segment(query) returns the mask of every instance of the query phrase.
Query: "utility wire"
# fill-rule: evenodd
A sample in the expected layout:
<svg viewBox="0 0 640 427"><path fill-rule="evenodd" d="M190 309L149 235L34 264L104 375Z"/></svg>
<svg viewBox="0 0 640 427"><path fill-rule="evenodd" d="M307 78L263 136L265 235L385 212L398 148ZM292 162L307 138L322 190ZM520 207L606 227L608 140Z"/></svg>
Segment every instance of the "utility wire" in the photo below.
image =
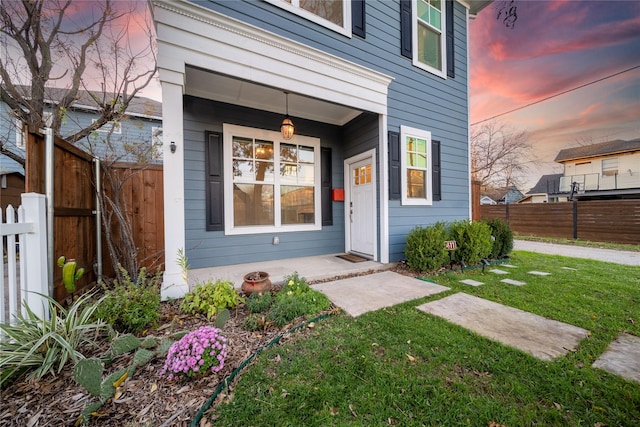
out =
<svg viewBox="0 0 640 427"><path fill-rule="evenodd" d="M489 121L502 116L537 104L573 91L580 89L599 82L622 74L631 71L635 69L640 68L640 64L635 66L627 69L598 79L581 85L558 93L530 103L499 114L493 116L479 121L471 124L473 126L484 122Z"/></svg>

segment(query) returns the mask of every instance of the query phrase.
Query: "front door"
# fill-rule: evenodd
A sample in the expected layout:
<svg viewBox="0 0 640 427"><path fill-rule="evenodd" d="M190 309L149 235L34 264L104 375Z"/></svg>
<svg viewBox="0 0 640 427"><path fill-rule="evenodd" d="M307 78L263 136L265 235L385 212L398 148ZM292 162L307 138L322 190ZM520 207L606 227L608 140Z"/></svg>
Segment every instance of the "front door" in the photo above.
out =
<svg viewBox="0 0 640 427"><path fill-rule="evenodd" d="M347 213L348 251L375 259L376 229L376 195L375 169L373 163L375 157L371 156L349 163L349 196L347 202Z"/></svg>

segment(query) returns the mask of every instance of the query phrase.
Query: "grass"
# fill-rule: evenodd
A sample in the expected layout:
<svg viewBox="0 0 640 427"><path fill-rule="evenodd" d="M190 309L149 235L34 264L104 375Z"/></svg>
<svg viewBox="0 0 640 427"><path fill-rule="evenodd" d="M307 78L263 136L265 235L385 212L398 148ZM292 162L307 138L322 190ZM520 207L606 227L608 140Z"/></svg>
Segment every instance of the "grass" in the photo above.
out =
<svg viewBox="0 0 640 427"><path fill-rule="evenodd" d="M503 284L498 276L478 269L428 278L452 289L445 293L365 314L355 319L340 314L318 323L309 337L292 341L263 352L255 363L247 369L233 391L233 395L213 411L216 426L274 425L283 426L380 426L384 425L419 426L531 426L632 426L640 424L640 385L591 367L593 362L623 330L640 336L640 268L586 260L516 251L510 262L519 268L510 270L510 278L526 282L522 287ZM457 292L464 292L588 329L590 333L577 350L550 362L541 361L527 354L481 337L463 328L417 310L415 306ZM466 277L486 283L479 287L471 287L458 282ZM532 269L553 273L543 278L526 273Z"/></svg>
<svg viewBox="0 0 640 427"><path fill-rule="evenodd" d="M546 237L522 235L516 235L515 238L521 240L534 241L550 243L570 245L611 249L640 252L640 245L604 242L596 242L577 239Z"/></svg>

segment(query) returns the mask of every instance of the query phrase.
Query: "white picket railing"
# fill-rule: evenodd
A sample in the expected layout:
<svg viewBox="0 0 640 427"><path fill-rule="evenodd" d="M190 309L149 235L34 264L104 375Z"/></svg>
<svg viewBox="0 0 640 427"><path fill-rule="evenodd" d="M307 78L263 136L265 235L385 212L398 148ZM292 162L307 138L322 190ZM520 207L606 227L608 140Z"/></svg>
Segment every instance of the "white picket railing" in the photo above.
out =
<svg viewBox="0 0 640 427"><path fill-rule="evenodd" d="M2 285L0 289L0 322L5 323L12 322L19 311L25 312L22 301L26 301L30 309L40 316L48 318L49 314L48 304L39 294L48 295L49 291L48 281L46 215L45 195L33 193L26 193L21 196L22 205L17 209L18 222L15 222L16 211L11 205L6 209L5 221L0 209L0 235L4 241L6 235L6 255L4 251L4 245L0 245L0 276Z"/></svg>

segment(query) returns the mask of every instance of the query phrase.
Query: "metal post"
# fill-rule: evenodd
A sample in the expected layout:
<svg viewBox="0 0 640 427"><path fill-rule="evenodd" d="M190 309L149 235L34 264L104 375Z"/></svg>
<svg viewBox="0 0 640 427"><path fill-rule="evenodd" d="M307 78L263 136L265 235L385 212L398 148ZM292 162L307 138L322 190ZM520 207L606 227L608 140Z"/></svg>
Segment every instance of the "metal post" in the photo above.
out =
<svg viewBox="0 0 640 427"><path fill-rule="evenodd" d="M53 169L54 165L54 137L52 128L46 128L41 131L45 134L45 190L47 214L47 266L49 281L49 296L54 297L54 285L53 281L54 273L54 173Z"/></svg>
<svg viewBox="0 0 640 427"><path fill-rule="evenodd" d="M96 208L95 212L96 222L96 259L97 281L99 284L102 280L102 271L103 267L102 258L101 226L102 213L100 201L101 183L101 166L100 159L94 156L93 161L95 166Z"/></svg>
<svg viewBox="0 0 640 427"><path fill-rule="evenodd" d="M578 210L577 201L573 200L573 238L574 240L578 238Z"/></svg>

